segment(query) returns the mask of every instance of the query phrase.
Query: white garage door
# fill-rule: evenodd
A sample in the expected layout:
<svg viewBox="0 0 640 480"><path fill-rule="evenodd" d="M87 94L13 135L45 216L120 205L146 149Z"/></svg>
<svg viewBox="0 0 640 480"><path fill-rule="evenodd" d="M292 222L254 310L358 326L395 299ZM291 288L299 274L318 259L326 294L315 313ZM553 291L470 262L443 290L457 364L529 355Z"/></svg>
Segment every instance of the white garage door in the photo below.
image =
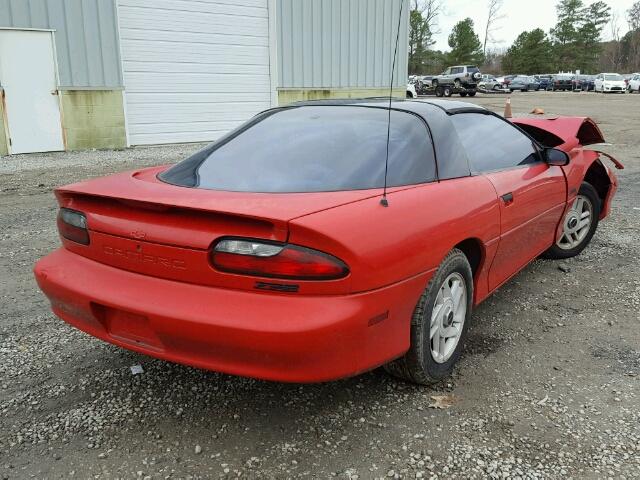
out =
<svg viewBox="0 0 640 480"><path fill-rule="evenodd" d="M133 145L184 142L207 141L214 140L258 112L271 106L271 91L269 69L269 29L267 0L118 0L119 23L123 62L129 143Z"/></svg>

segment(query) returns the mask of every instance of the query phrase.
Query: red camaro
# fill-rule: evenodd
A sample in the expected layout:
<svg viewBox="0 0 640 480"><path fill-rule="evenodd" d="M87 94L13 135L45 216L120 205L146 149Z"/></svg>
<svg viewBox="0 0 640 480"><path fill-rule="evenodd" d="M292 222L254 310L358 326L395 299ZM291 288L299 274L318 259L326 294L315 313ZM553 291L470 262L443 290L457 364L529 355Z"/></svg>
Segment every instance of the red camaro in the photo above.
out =
<svg viewBox="0 0 640 480"><path fill-rule="evenodd" d="M381 200L385 178L388 109L384 100L313 102L268 110L177 165L143 169L73 184L56 190L62 247L36 263L35 276L56 314L71 325L115 345L163 359L222 372L281 381L312 382L351 376L383 365L394 374L418 383L436 382L449 374L460 356L473 307L537 257L566 258L579 254L590 241L600 220L607 216L618 182L601 154L582 147L603 141L602 134L591 119L569 117L507 120L475 105L451 101L397 101L391 106L386 205Z"/></svg>

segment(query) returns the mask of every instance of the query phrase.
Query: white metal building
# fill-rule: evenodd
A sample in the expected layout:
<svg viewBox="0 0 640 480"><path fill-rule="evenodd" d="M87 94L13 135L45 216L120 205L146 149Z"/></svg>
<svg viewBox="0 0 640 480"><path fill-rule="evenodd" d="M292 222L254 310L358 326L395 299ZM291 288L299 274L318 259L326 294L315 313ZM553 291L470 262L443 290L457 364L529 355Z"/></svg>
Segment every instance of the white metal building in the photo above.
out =
<svg viewBox="0 0 640 480"><path fill-rule="evenodd" d="M56 141L37 143L20 145L20 152L214 140L263 109L297 100L333 97L359 97L388 95L391 63L401 4L402 10L398 64L394 82L397 94L404 96L407 66L408 0L82 0L0 0L0 50L9 52L14 60L3 66L0 58L0 92L5 96L4 131L0 127L0 153L18 153L11 141L34 119L20 118L16 111L28 112L30 99L19 80L33 74L51 77L53 86L34 86L44 99L57 89L56 103L45 121ZM41 44L40 55L51 56L56 61L35 65L17 47L37 38ZM44 47L42 32L51 37L49 54Z"/></svg>

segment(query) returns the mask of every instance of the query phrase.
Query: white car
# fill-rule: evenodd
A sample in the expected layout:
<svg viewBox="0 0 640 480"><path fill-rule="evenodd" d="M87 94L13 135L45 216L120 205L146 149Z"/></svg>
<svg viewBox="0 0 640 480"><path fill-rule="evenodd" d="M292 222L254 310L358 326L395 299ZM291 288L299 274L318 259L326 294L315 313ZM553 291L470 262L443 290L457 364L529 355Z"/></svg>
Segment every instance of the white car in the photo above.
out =
<svg viewBox="0 0 640 480"><path fill-rule="evenodd" d="M628 89L629 93L636 92L640 93L640 73L635 73L630 79L627 86L627 91Z"/></svg>
<svg viewBox="0 0 640 480"><path fill-rule="evenodd" d="M621 93L626 93L626 84L622 76L616 73L602 73L597 75L595 79L595 92L610 93L616 92Z"/></svg>

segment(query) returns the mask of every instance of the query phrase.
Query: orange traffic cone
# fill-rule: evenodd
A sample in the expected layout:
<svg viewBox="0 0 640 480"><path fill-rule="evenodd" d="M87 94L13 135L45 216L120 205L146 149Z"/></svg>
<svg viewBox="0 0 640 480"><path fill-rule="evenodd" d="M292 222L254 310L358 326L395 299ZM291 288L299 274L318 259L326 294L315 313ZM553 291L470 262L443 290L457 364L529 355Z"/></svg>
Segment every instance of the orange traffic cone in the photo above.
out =
<svg viewBox="0 0 640 480"><path fill-rule="evenodd" d="M508 98L507 98L505 106L504 115L505 118L512 118L512 114L511 101L510 97Z"/></svg>

